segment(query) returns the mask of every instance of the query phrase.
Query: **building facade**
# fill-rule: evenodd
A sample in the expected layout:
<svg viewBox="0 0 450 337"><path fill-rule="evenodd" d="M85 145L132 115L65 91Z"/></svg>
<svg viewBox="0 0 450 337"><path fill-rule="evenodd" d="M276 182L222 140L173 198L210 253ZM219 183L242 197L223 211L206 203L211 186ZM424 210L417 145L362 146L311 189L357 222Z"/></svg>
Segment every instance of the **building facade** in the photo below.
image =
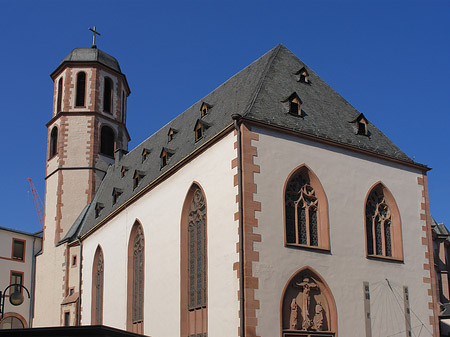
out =
<svg viewBox="0 0 450 337"><path fill-rule="evenodd" d="M3 227L0 227L0 290L4 296L3 319L0 319L0 329L23 328L31 327L33 314L33 299L35 283L35 256L41 248L42 238L42 232L34 233L28 233ZM30 291L30 298L28 298L26 290L19 288L24 297L24 303L18 306L14 306L10 303L9 298L10 294L14 292L16 287L8 287L13 284L20 284ZM3 292L8 286L7 293Z"/></svg>
<svg viewBox="0 0 450 337"><path fill-rule="evenodd" d="M280 44L210 93L131 151L127 152L125 117L128 86L116 60L96 49L75 49L52 75L55 82L55 112L49 125L49 157L47 166L46 211L43 252L38 261L38 276L54 272L54 284L41 287L62 287L63 292L48 300L36 298L36 325L102 324L152 336L338 336L415 335L419 330L431 336L439 336L438 296L427 185L427 167L410 159L365 117L340 96L306 65ZM113 132L104 134L104 124Z"/></svg>

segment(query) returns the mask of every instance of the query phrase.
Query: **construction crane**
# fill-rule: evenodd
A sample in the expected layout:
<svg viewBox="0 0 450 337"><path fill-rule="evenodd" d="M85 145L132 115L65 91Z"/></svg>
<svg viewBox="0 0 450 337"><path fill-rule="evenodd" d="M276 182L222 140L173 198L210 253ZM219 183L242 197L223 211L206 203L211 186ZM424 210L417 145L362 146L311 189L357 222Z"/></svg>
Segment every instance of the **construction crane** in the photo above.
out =
<svg viewBox="0 0 450 337"><path fill-rule="evenodd" d="M31 191L33 196L36 209L41 227L42 231L44 227L44 221L41 210L40 203L40 199L36 189L32 180L29 176L27 179L30 185Z"/></svg>

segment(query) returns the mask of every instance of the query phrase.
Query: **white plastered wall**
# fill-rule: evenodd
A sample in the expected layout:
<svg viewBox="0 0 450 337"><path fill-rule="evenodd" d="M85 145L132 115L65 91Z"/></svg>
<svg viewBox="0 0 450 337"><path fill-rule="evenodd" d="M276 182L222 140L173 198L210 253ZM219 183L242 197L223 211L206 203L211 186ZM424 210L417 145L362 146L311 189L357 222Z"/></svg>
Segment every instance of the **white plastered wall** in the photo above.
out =
<svg viewBox="0 0 450 337"><path fill-rule="evenodd" d="M260 262L254 264L254 276L259 277L259 287L255 296L260 302L260 308L257 312L258 321L257 335L264 337L280 336L280 303L284 287L291 276L299 269L305 266L313 267L327 282L335 298L338 315L338 336L365 336L365 331L363 291L363 281L369 281L371 291L372 336L387 336L405 330L405 321L399 307L403 308L402 286L408 286L410 295L411 322L416 335L424 322L423 333L427 335L427 330L432 331L429 321L432 311L428 309L428 303L431 299L427 294L428 285L422 282L423 277L429 277L429 273L424 271L425 249L421 242L423 221L419 220L422 187L416 181L422 172L396 164L314 142L266 130L256 128L251 130L259 133L259 141L253 141L259 155L254 160L260 167L260 173L254 176L257 187L256 200L261 202L261 212L256 212L259 226L254 231L262 235L262 242L253 244L259 253ZM331 250L330 254L284 247L283 190L288 175L301 164L306 164L318 177L328 198ZM364 202L369 189L378 181L383 182L395 198L399 209L402 225L404 263L367 259L365 243ZM385 279L390 280L395 292L399 291L399 305L389 289Z"/></svg>
<svg viewBox="0 0 450 337"><path fill-rule="evenodd" d="M100 244L103 250L104 260L104 305L103 324L126 330L127 258L128 241L131 229L136 218L143 224L145 239L145 280L144 333L153 337L176 336L180 335L180 226L182 207L187 193L193 182L200 184L204 191L207 204L208 285L208 336L236 336L239 323L238 312L239 308L237 295L238 281L236 273L233 269L233 263L237 262L236 244L238 240L238 222L234 220L234 214L237 210L236 198L237 188L233 186L233 179L237 169L231 169L231 160L237 156L234 148L235 136L231 133L187 164L176 173L149 192L83 241L82 325L90 324L91 315L92 267L96 247Z"/></svg>

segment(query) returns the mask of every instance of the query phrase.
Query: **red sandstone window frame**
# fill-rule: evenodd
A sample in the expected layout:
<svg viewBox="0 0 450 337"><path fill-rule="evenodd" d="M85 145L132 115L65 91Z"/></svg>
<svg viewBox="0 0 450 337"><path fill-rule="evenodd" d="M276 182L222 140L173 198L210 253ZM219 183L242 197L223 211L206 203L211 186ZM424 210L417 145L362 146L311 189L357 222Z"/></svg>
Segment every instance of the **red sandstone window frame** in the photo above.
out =
<svg viewBox="0 0 450 337"><path fill-rule="evenodd" d="M114 129L110 126L106 124L100 126L100 149L99 153L104 156L111 158L114 158L114 153L116 146L116 134ZM111 150L112 147L112 152Z"/></svg>
<svg viewBox="0 0 450 337"><path fill-rule="evenodd" d="M99 325L103 324L103 309L104 303L103 299L104 291L104 255L102 249L100 245L98 245L94 255L92 271L92 282L91 315L91 325ZM100 279L100 284L98 288L96 283L97 275ZM99 261L101 264L102 270L99 271ZM101 258L101 261L98 260Z"/></svg>
<svg viewBox="0 0 450 337"><path fill-rule="evenodd" d="M369 259L385 260L392 261L403 262L402 227L400 213L397 204L393 195L387 187L380 181L374 183L368 191L364 201L363 214L364 220L365 242L366 257ZM369 248L368 241L370 238L367 230L369 223L366 215L367 203L370 195L378 189L382 191L391 213L391 219L390 232L392 256L387 256L385 253L385 248L386 244L384 235L382 235L382 247L383 254L377 254L375 253L369 254ZM373 248L374 250L376 245L374 236L372 231Z"/></svg>
<svg viewBox="0 0 450 337"><path fill-rule="evenodd" d="M58 154L58 127L55 125L51 130L50 134L49 151L48 160L52 159L54 157Z"/></svg>
<svg viewBox="0 0 450 337"><path fill-rule="evenodd" d="M62 110L62 105L63 87L63 76L61 76L58 81L57 83L56 106L56 111L55 115L59 114Z"/></svg>
<svg viewBox="0 0 450 337"><path fill-rule="evenodd" d="M180 307L181 323L180 328L181 336L188 336L207 333L208 319L208 249L207 232L208 228L207 213L207 200L205 192L199 183L193 182L186 195L183 205L180 226L181 237L180 248L181 246L180 267L181 282L180 293ZM203 234L203 239L201 245L205 245L204 260L205 266L203 271L204 273L201 278L205 280L202 285L202 289L204 292L204 305L189 307L190 292L189 273L189 215L194 194L199 189L204 199L205 215L205 228ZM192 331L203 326L204 331Z"/></svg>
<svg viewBox="0 0 450 337"><path fill-rule="evenodd" d="M145 296L145 254L146 250L145 245L145 236L144 229L140 221L136 219L130 232L128 246L127 280L127 330L136 333L144 334L144 326L145 314L144 310ZM141 298L136 304L135 300L138 299L134 295L135 275L136 267L134 258L135 240L138 233L138 229L142 235L143 242L142 263L141 277L139 278L140 282L137 290L140 290ZM141 319L135 319L133 316L133 311L136 305L139 306L140 315Z"/></svg>
<svg viewBox="0 0 450 337"><path fill-rule="evenodd" d="M114 110L113 106L114 89L114 85L113 81L110 77L106 76L105 76L104 80L103 101L103 112L107 113L112 115Z"/></svg>
<svg viewBox="0 0 450 337"><path fill-rule="evenodd" d="M78 71L76 77L76 83L75 90L76 88L75 99L75 107L78 108L84 108L86 105L86 81L87 75L85 71ZM84 75L84 78L81 77ZM83 104L78 104L81 103Z"/></svg>
<svg viewBox="0 0 450 337"><path fill-rule="evenodd" d="M328 200L326 194L320 181L316 174L305 164L300 165L290 172L285 182L283 190L283 217L284 243L285 247L313 249L319 251L330 251L329 220ZM298 235L297 233L296 243L288 242L287 238L286 195L288 184L298 173L307 173L311 185L315 192L315 196L318 202L317 213L317 221L318 245L316 246L309 244L304 244L298 243ZM297 223L294 224L297 228Z"/></svg>
<svg viewBox="0 0 450 337"><path fill-rule="evenodd" d="M21 239L17 238L13 238L12 240L11 257L12 260L15 261L25 262L26 244L26 240ZM15 245L15 242L18 242L23 243L22 256L22 258L19 258L15 257L14 249Z"/></svg>

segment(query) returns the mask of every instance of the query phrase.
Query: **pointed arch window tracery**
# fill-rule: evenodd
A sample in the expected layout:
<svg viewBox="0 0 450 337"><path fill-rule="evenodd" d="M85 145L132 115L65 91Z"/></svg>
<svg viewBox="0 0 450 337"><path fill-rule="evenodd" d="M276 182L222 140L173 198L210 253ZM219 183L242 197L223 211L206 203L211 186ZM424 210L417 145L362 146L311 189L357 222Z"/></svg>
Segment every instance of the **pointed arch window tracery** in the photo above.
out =
<svg viewBox="0 0 450 337"><path fill-rule="evenodd" d="M303 246L329 249L328 212L328 207L326 197L320 183L317 178L306 166L303 166L291 175L286 185L284 197L285 211L285 239L286 245Z"/></svg>
<svg viewBox="0 0 450 337"><path fill-rule="evenodd" d="M387 188L380 183L371 189L366 200L365 208L366 238L367 256L392 258L401 260L403 258L401 232L400 215L395 200Z"/></svg>
<svg viewBox="0 0 450 337"><path fill-rule="evenodd" d="M103 304L104 282L104 264L103 253L100 247L98 247L94 256L92 284L92 313L91 324L99 325L103 324Z"/></svg>
<svg viewBox="0 0 450 337"><path fill-rule="evenodd" d="M207 315L207 295L208 291L207 254L207 209L205 196L201 188L197 185L193 184L189 191L184 203L181 225L181 279L182 283L181 292L181 336L199 336L206 337L208 324Z"/></svg>
<svg viewBox="0 0 450 337"><path fill-rule="evenodd" d="M130 237L128 252L128 296L127 329L130 331L137 333L143 333L144 309L145 262L145 242L143 229L140 223L136 221L133 227Z"/></svg>

